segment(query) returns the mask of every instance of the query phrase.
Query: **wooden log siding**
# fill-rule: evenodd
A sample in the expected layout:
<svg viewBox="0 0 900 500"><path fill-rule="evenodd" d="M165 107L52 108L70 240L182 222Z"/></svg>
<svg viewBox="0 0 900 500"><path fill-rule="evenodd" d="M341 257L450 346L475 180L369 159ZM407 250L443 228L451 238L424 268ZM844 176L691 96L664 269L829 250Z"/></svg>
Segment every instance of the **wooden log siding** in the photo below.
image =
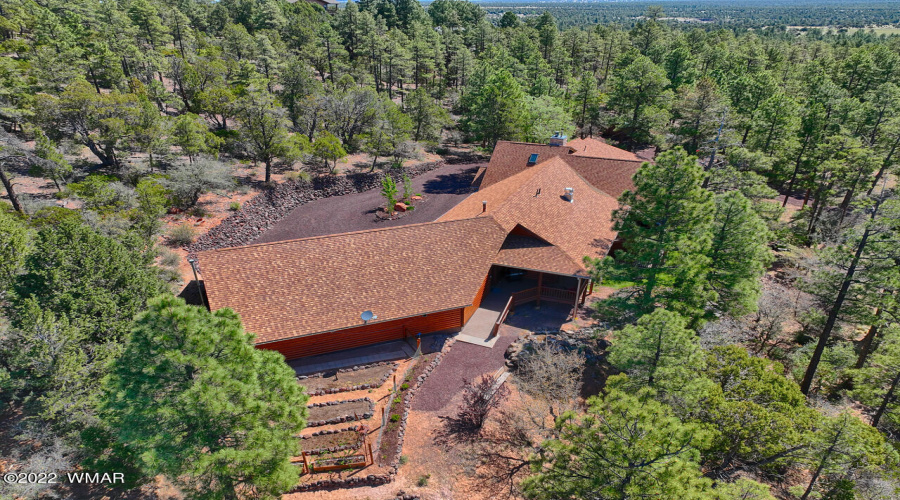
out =
<svg viewBox="0 0 900 500"><path fill-rule="evenodd" d="M487 286L489 275L484 278L485 279L480 288L473 301L473 305L465 308L463 314L463 325L467 323L476 310L479 308L481 303Z"/></svg>
<svg viewBox="0 0 900 500"><path fill-rule="evenodd" d="M387 341L403 339L407 330L412 337L418 333L429 333L442 330L462 327L463 308L459 308L425 315L365 325L341 330L310 335L257 345L261 349L276 350L289 359L338 351Z"/></svg>

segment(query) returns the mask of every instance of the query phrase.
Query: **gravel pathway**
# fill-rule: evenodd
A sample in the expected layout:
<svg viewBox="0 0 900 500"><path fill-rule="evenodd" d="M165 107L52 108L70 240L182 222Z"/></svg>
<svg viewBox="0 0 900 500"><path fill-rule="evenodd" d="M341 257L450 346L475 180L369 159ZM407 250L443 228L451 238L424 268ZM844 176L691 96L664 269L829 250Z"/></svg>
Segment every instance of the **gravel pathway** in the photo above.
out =
<svg viewBox="0 0 900 500"><path fill-rule="evenodd" d="M267 243L302 238L434 221L471 193L470 185L476 171L484 163L472 164L452 164L441 167L413 179L414 192L425 195L425 201L408 215L398 219L378 222L375 217L375 209L384 203L379 189L316 200L299 206L256 239L253 243ZM398 190L402 191L402 185L398 185Z"/></svg>
<svg viewBox="0 0 900 500"><path fill-rule="evenodd" d="M457 342L453 346L417 393L413 401L412 409L420 411L437 412L443 410L464 387L463 378L472 380L483 374L495 372L505 364L505 353L507 348L518 336L519 330L505 324L495 345L491 349L466 343Z"/></svg>

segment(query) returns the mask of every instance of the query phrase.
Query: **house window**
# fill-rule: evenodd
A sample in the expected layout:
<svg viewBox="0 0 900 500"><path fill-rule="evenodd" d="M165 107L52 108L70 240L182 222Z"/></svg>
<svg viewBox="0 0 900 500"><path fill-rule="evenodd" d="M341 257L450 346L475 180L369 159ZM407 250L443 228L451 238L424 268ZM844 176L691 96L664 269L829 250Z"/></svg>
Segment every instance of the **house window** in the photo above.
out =
<svg viewBox="0 0 900 500"><path fill-rule="evenodd" d="M529 155L528 163L529 165L533 165L536 164L537 160L539 155L536 153Z"/></svg>

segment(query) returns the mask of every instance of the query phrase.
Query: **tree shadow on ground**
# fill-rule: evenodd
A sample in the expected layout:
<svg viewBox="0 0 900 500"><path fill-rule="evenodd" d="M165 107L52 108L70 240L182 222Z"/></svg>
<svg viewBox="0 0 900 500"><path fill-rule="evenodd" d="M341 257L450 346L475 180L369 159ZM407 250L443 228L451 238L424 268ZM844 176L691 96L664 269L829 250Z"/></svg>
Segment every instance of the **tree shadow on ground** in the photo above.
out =
<svg viewBox="0 0 900 500"><path fill-rule="evenodd" d="M460 172L449 174L442 174L433 179L426 181L423 186L423 192L427 194L467 194L475 191L475 189L471 184L478 167L473 167Z"/></svg>
<svg viewBox="0 0 900 500"><path fill-rule="evenodd" d="M476 429L462 419L451 416L438 416L438 417L441 421L441 425L434 434L434 440L435 445L443 447L452 447L461 444L473 443L480 437L480 429Z"/></svg>

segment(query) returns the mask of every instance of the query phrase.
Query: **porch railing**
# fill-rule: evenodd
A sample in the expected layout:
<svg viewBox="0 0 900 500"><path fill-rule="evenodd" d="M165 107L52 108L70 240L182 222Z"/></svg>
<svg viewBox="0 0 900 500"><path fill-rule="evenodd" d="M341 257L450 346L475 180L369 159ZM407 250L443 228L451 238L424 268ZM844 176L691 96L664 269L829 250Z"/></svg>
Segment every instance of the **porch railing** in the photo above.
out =
<svg viewBox="0 0 900 500"><path fill-rule="evenodd" d="M512 307L539 299L544 300L550 302L556 302L568 304L573 304L577 293L573 290L568 290L541 286L528 289L513 293L511 297L513 301Z"/></svg>
<svg viewBox="0 0 900 500"><path fill-rule="evenodd" d="M500 326L504 323L510 311L514 306L514 298L511 296L503 310L494 324L492 328L490 336L487 338L492 338L498 334Z"/></svg>

